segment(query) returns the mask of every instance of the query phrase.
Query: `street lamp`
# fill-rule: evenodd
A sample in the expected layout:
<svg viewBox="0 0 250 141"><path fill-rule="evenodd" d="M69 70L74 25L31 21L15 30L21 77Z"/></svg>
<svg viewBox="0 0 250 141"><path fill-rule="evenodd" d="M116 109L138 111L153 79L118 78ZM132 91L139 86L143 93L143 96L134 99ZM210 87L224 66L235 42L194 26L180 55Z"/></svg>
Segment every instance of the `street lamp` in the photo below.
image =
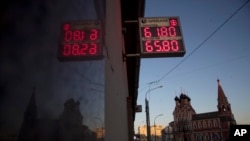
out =
<svg viewBox="0 0 250 141"><path fill-rule="evenodd" d="M163 115L164 114L161 114L157 115L154 119L154 124L155 136L155 141L156 141L156 126L155 122L156 118Z"/></svg>
<svg viewBox="0 0 250 141"><path fill-rule="evenodd" d="M146 113L146 118L147 132L147 140L150 141L151 141L151 137L150 126L149 111L149 101L147 99L147 95L150 91L160 88L164 87L163 86L159 86L148 90L145 95L145 107L146 111L145 109Z"/></svg>

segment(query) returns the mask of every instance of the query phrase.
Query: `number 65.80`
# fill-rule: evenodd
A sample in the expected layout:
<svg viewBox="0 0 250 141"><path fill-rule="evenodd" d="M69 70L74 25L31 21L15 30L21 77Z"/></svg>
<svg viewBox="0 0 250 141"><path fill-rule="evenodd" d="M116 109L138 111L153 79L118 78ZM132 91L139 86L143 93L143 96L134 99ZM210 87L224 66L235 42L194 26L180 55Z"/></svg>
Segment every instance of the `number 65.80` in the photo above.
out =
<svg viewBox="0 0 250 141"><path fill-rule="evenodd" d="M144 42L145 49L143 49L147 52L154 52L154 51L158 52L162 52L177 51L179 50L179 44L177 40L149 40L147 41Z"/></svg>

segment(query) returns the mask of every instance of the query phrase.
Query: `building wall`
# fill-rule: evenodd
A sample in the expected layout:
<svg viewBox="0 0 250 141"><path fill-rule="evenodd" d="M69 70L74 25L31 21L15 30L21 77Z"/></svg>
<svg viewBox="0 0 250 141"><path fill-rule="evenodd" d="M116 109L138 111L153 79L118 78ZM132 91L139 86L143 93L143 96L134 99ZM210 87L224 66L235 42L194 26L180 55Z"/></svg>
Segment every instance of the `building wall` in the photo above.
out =
<svg viewBox="0 0 250 141"><path fill-rule="evenodd" d="M121 8L120 1L114 0L106 0L106 12L105 35L105 92L105 140L110 141L128 141L128 122L127 105L128 89L126 75L127 74L125 64L123 61L123 55L122 57L124 43L123 42L121 22Z"/></svg>
<svg viewBox="0 0 250 141"><path fill-rule="evenodd" d="M154 125L150 127L151 131L150 129L151 133L151 135L154 135L161 136L161 131L163 130L163 126L162 125L158 125L154 126ZM141 134L148 136L147 135L147 126L145 125L141 126L139 126L138 129L138 133Z"/></svg>

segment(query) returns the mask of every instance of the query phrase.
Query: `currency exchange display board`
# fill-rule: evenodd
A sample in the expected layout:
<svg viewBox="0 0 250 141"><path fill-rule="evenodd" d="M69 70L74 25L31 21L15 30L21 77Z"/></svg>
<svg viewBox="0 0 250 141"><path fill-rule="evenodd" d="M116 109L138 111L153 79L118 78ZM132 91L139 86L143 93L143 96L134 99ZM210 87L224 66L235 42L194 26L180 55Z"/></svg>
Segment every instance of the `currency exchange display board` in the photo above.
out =
<svg viewBox="0 0 250 141"><path fill-rule="evenodd" d="M186 51L185 50L183 39L180 22L179 17L142 17L144 18L139 18L139 25L141 53L141 57L147 58L164 57L183 57Z"/></svg>
<svg viewBox="0 0 250 141"><path fill-rule="evenodd" d="M58 51L58 59L61 61L69 61L90 60L98 60L103 58L102 39L102 34L101 23L98 21L73 21L69 22L66 22L62 24L61 31L61 36Z"/></svg>

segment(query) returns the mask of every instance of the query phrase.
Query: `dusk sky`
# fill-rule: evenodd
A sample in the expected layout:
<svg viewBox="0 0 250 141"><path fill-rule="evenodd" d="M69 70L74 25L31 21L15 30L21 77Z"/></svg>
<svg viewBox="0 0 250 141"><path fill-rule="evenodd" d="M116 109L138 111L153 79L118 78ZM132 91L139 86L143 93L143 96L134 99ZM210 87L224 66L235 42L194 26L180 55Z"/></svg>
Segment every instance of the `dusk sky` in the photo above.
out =
<svg viewBox="0 0 250 141"><path fill-rule="evenodd" d="M243 7L242 6L250 0L206 0L201 1L197 0L177 0L173 1L161 0L146 0L145 11L145 17L158 17L179 16L185 45L186 49L186 53L184 57L172 58L153 58L141 59L140 77L139 92L137 104L142 106L143 112L136 114L135 127L135 131L138 132L138 126L146 125L145 106L145 95L149 88L149 82L160 81L151 85L150 88L154 88L161 85L164 87L153 90L148 94L150 114L150 124L154 125L154 118L160 114L164 114L156 119L156 124L167 126L169 122L173 121L173 113L175 105L174 97L179 95L181 92L185 92L191 99L191 103L197 114L201 113L217 111L217 95L218 87L217 80L218 78L232 108L237 124L250 124L250 74L250 27L250 2ZM173 68L182 61L182 63L172 71ZM235 14L238 9L239 11Z"/></svg>

